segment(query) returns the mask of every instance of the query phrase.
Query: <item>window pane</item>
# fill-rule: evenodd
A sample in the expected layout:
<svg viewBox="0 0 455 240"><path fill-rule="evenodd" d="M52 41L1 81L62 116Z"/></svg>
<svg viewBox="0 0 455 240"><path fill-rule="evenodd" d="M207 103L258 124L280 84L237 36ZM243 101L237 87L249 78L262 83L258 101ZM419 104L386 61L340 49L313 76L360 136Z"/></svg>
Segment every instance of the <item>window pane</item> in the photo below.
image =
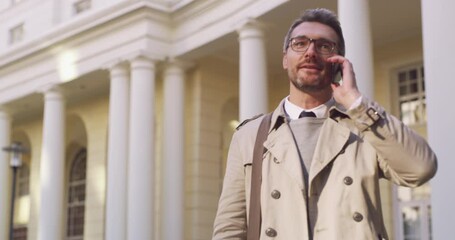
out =
<svg viewBox="0 0 455 240"><path fill-rule="evenodd" d="M13 232L13 240L27 240L27 227L23 226L19 227L14 227Z"/></svg>
<svg viewBox="0 0 455 240"><path fill-rule="evenodd" d="M18 171L17 188L17 193L16 191L17 196L25 196L29 194L29 175L30 173L28 165L24 163L19 169Z"/></svg>
<svg viewBox="0 0 455 240"><path fill-rule="evenodd" d="M10 29L10 38L9 40L10 44L16 43L21 41L23 38L24 33L23 24L20 24Z"/></svg>
<svg viewBox="0 0 455 240"><path fill-rule="evenodd" d="M400 223L403 229L400 232L404 233L398 239L406 240L411 239L417 239L426 240L431 239L431 210L430 199L431 189L429 183L426 183L420 187L414 188L396 186L398 206L401 211L396 214L400 214L402 222Z"/></svg>
<svg viewBox="0 0 455 240"><path fill-rule="evenodd" d="M84 210L85 210L84 206L78 206L76 207L72 207L68 209L68 227L67 236L82 236L84 231L83 224L84 226Z"/></svg>
<svg viewBox="0 0 455 240"><path fill-rule="evenodd" d="M406 82L406 72L399 72L398 75L399 82L400 84Z"/></svg>
<svg viewBox="0 0 455 240"><path fill-rule="evenodd" d="M85 184L79 184L70 187L70 192L69 203L85 202Z"/></svg>
<svg viewBox="0 0 455 240"><path fill-rule="evenodd" d="M74 5L74 11L77 15L78 14L87 10L90 9L91 5L91 1L89 0L83 0L76 2Z"/></svg>
<svg viewBox="0 0 455 240"><path fill-rule="evenodd" d="M86 177L86 158L85 153L80 152L78 156L76 156L76 160L74 160L73 166L71 170L71 174L70 178L72 182L73 181L84 180Z"/></svg>
<svg viewBox="0 0 455 240"><path fill-rule="evenodd" d="M419 207L403 207L402 210L404 239L407 240L420 240L420 230L421 226L420 217L420 212Z"/></svg>
<svg viewBox="0 0 455 240"><path fill-rule="evenodd" d="M426 105L423 98L423 100L415 99L413 99L409 101L404 101L400 103L401 119L406 125L410 125L418 123L426 122L427 118L426 117Z"/></svg>
<svg viewBox="0 0 455 240"><path fill-rule="evenodd" d="M410 93L417 93L418 91L418 86L417 82L414 82L410 84Z"/></svg>
<svg viewBox="0 0 455 240"><path fill-rule="evenodd" d="M402 102L400 103L401 117L403 123L407 124L407 125L416 123L418 118L418 114L416 113L421 102L416 99L413 99L413 100Z"/></svg>
<svg viewBox="0 0 455 240"><path fill-rule="evenodd" d="M426 122L425 95L425 88L423 74L423 67L420 63L419 65L405 67L396 72L397 76L398 84L396 85L398 89L398 103L401 119L405 124L410 125L421 124Z"/></svg>
<svg viewBox="0 0 455 240"><path fill-rule="evenodd" d="M425 122L427 121L426 112L426 104L424 100L422 100L420 104L418 106L415 113L416 115L416 122L421 123Z"/></svg>
<svg viewBox="0 0 455 240"><path fill-rule="evenodd" d="M76 156L72 163L70 171L70 176L68 200L67 233L67 240L77 240L83 238L84 228L84 219L86 188L86 150L82 149Z"/></svg>
<svg viewBox="0 0 455 240"><path fill-rule="evenodd" d="M407 87L405 84L404 86L400 86L399 91L399 95L402 96L407 95L408 91L407 93Z"/></svg>
<svg viewBox="0 0 455 240"><path fill-rule="evenodd" d="M409 77L411 80L416 79L417 79L417 69L414 69L409 72Z"/></svg>

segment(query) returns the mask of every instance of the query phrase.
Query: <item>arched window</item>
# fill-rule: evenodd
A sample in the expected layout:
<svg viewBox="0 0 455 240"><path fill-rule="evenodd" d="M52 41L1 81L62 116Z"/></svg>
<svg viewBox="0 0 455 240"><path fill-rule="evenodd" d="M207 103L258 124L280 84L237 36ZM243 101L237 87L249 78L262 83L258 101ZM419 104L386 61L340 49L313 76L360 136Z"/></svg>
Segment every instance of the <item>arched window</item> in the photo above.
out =
<svg viewBox="0 0 455 240"><path fill-rule="evenodd" d="M17 176L18 174L17 182L17 186L16 197L18 198L20 197L29 195L29 180L30 172L29 167L27 163L23 163L23 164L18 170Z"/></svg>
<svg viewBox="0 0 455 240"><path fill-rule="evenodd" d="M13 232L13 240L27 240L27 232L28 228L27 226L28 222L29 202L28 195L29 197L29 187L30 171L28 162L23 162L22 167L18 168L16 184L15 201L16 201L15 206L15 220Z"/></svg>
<svg viewBox="0 0 455 240"><path fill-rule="evenodd" d="M82 240L84 232L84 218L85 206L86 172L86 149L81 149L71 163L70 168L69 180L68 189L68 203L67 226L67 240Z"/></svg>

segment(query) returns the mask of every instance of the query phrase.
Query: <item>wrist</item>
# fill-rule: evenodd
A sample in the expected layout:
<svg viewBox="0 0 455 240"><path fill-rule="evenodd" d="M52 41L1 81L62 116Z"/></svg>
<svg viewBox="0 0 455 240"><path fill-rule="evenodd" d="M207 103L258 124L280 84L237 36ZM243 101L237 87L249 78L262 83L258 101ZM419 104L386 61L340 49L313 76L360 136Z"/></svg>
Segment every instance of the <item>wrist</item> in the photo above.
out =
<svg viewBox="0 0 455 240"><path fill-rule="evenodd" d="M352 109L359 105L361 101L361 96L360 92L356 91L348 94L345 99L346 99L345 103L342 105L346 108L344 109Z"/></svg>
<svg viewBox="0 0 455 240"><path fill-rule="evenodd" d="M356 108L361 104L362 100L362 95L358 96L354 102L347 108L346 108L348 111Z"/></svg>

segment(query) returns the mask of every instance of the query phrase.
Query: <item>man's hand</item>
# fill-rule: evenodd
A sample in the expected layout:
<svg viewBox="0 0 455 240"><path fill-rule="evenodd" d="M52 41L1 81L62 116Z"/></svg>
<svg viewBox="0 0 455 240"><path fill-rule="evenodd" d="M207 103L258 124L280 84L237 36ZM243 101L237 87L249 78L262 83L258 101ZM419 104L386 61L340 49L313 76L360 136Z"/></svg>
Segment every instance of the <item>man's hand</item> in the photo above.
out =
<svg viewBox="0 0 455 240"><path fill-rule="evenodd" d="M342 80L338 83L332 83L331 85L333 92L333 96L336 102L337 102L343 106L348 110L354 102L361 96L361 94L358 89L356 82L355 75L352 64L349 60L342 56L336 55L325 59L329 63L339 64L341 68L342 74Z"/></svg>

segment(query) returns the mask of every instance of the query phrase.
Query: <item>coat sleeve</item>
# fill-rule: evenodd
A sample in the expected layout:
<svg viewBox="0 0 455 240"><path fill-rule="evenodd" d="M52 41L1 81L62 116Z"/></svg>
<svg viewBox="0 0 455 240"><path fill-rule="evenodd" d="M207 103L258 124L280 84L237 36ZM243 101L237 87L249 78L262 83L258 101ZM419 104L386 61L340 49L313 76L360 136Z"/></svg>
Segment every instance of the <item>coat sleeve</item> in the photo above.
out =
<svg viewBox="0 0 455 240"><path fill-rule="evenodd" d="M395 117L389 114L380 106L375 102L369 100L365 97L362 97L361 104L353 109L349 110L347 113L355 125L362 133L364 139L368 142L376 149L379 166L382 171L383 176L401 186L414 187L421 185L430 179L435 175L437 168L437 159L435 154L428 144L425 139L420 136Z"/></svg>
<svg viewBox="0 0 455 240"><path fill-rule="evenodd" d="M229 150L226 169L221 196L219 201L218 208L214 223L213 239L219 240L220 239L246 239L246 221L247 215L245 187L245 169L241 151L239 131L237 131L233 136Z"/></svg>

